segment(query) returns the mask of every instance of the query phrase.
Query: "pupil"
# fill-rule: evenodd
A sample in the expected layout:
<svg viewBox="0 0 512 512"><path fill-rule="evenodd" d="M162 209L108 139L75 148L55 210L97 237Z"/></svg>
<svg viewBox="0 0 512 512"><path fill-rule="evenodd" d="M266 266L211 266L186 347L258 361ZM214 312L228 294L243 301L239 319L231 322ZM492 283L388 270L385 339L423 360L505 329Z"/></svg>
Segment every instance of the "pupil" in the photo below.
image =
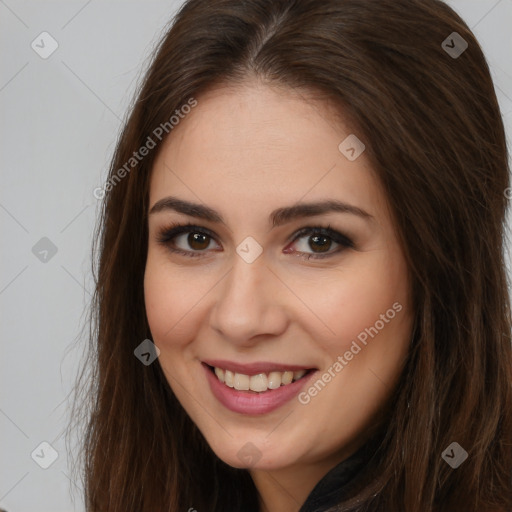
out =
<svg viewBox="0 0 512 512"><path fill-rule="evenodd" d="M324 236L316 235L311 237L311 239L313 243L318 245L322 248L326 250L328 250L330 245L330 241L328 237ZM310 245L311 249L315 249L314 248L310 242L309 246ZM323 243L318 241L320 240L324 242ZM326 252L324 251L316 251L319 252Z"/></svg>
<svg viewBox="0 0 512 512"><path fill-rule="evenodd" d="M188 242L191 247L195 249L203 249L207 248L208 244L207 235L206 235L199 233L191 233L188 237Z"/></svg>

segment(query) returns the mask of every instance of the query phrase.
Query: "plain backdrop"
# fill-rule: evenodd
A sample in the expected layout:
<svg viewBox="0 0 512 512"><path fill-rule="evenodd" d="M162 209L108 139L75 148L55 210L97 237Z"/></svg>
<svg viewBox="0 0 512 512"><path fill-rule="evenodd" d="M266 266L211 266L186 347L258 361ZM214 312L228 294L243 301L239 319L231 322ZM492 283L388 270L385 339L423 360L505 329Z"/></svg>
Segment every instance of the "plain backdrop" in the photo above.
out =
<svg viewBox="0 0 512 512"><path fill-rule="evenodd" d="M2 232L2 257L0 271L1 348L0 371L0 506L11 512L82 512L84 508L78 482L72 483L68 457L63 433L68 421L68 393L72 390L82 351L77 340L92 289L90 253L94 227L99 205L93 194L94 189L103 184L121 124L141 72L147 64L147 58L181 1L38 1L0 0L0 153L1 157L0 221ZM512 129L512 0L453 0L448 3L456 9L474 31L488 57L510 140ZM43 58L53 45L59 45L49 57ZM71 500L70 491L75 485L75 502Z"/></svg>

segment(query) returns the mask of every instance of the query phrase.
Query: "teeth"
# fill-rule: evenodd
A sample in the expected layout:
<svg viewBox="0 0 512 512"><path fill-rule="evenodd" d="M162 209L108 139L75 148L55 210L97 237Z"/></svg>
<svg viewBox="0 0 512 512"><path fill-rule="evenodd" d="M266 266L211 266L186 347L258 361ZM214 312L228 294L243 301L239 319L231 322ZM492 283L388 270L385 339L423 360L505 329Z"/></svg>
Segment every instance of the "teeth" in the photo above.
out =
<svg viewBox="0 0 512 512"><path fill-rule="evenodd" d="M306 374L306 370L290 371L278 372L280 371L273 371L268 374L262 373L252 376L236 373L216 367L215 366L214 371L219 381L232 388L242 391L250 390L256 392L263 392L269 389L277 389L282 385L286 385L301 378Z"/></svg>
<svg viewBox="0 0 512 512"><path fill-rule="evenodd" d="M236 373L235 372L234 379L234 388L238 390L249 390L250 377L247 375Z"/></svg>
<svg viewBox="0 0 512 512"><path fill-rule="evenodd" d="M252 391L260 392L265 391L268 389L268 379L265 373L256 375L250 377L250 381L249 386Z"/></svg>
<svg viewBox="0 0 512 512"><path fill-rule="evenodd" d="M224 373L224 372L222 369L215 367L215 373L219 380L223 383L225 382Z"/></svg>
<svg viewBox="0 0 512 512"><path fill-rule="evenodd" d="M289 384L292 382L293 378L293 372L291 371L288 371L284 372L281 378L281 383L284 385Z"/></svg>
<svg viewBox="0 0 512 512"><path fill-rule="evenodd" d="M273 371L275 372L270 372L268 379L268 388L272 389L276 389L280 387L281 385L281 377L282 373L281 372L277 372Z"/></svg>
<svg viewBox="0 0 512 512"><path fill-rule="evenodd" d="M232 371L226 370L224 373L225 384L230 387L234 387L234 375ZM220 369L218 369L222 372L224 370Z"/></svg>
<svg viewBox="0 0 512 512"><path fill-rule="evenodd" d="M301 378L306 374L306 370L300 370L293 372L293 379L296 380L300 379Z"/></svg>

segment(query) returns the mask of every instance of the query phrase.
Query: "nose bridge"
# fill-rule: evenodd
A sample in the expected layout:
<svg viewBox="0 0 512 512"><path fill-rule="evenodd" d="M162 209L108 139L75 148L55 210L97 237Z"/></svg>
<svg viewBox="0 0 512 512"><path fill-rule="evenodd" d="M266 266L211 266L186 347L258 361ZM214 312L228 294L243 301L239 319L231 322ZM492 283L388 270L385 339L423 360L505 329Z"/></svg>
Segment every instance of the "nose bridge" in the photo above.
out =
<svg viewBox="0 0 512 512"><path fill-rule="evenodd" d="M279 305L275 300L276 294L273 282L275 278L266 265L266 262L262 254L253 261L244 259L243 255L234 254L232 268L219 288L211 320L213 328L220 332L223 337L230 339L234 342L245 343L258 334L278 334L285 321L284 314Z"/></svg>
<svg viewBox="0 0 512 512"><path fill-rule="evenodd" d="M263 281L262 277L265 272L265 264L261 258L253 263L248 263L244 261L239 256L233 257L233 265L225 286L224 293L224 297L228 302L232 302L243 305L244 303L253 301L257 292L261 296L264 291L261 285Z"/></svg>

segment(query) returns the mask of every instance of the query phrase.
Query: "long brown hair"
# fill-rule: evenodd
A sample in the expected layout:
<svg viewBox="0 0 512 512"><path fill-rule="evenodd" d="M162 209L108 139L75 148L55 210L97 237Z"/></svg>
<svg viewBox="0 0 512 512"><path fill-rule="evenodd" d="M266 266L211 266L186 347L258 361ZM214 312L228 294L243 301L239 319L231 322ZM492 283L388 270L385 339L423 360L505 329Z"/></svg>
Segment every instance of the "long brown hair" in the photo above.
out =
<svg viewBox="0 0 512 512"><path fill-rule="evenodd" d="M216 457L171 391L158 363L146 366L134 357L134 349L151 334L145 313L143 281L148 239L147 218L149 174L161 142L145 156L126 167L133 155L175 111L217 84L242 82L253 76L299 90L317 91L334 101L366 144L366 153L386 191L412 276L417 327L403 374L391 400L384 438L367 472L341 510L395 512L512 511L512 360L510 303L504 259L504 242L509 166L504 128L486 60L472 32L453 10L438 0L189 0L183 5L152 58L116 147L97 229L99 264L93 268L96 286L91 312L90 356L76 386L79 391L75 420L87 420L80 453L87 512L222 511L257 511L257 492L247 470L231 468ZM468 452L468 459L455 470L443 460L442 453L454 441ZM447 50L464 48L455 31L468 45L459 56Z"/></svg>

